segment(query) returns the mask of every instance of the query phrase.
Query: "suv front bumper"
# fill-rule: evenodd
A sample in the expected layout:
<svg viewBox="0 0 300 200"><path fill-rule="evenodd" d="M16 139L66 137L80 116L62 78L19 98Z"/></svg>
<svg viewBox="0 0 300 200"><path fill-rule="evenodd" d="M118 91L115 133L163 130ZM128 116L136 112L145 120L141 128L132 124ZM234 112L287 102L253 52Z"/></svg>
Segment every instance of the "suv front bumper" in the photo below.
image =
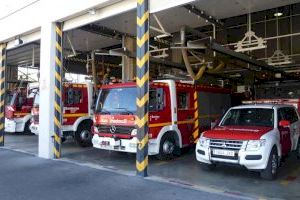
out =
<svg viewBox="0 0 300 200"><path fill-rule="evenodd" d="M201 147L197 142L196 151L196 159L200 162L208 164L216 163L218 162L222 163L226 163L237 164L245 167L250 170L258 170L265 169L267 165L269 157L269 152L265 147L261 147L259 150L255 151L247 151L244 149L236 150L237 157L233 158L232 158L228 156L224 156L214 157L212 154L212 149L209 147Z"/></svg>

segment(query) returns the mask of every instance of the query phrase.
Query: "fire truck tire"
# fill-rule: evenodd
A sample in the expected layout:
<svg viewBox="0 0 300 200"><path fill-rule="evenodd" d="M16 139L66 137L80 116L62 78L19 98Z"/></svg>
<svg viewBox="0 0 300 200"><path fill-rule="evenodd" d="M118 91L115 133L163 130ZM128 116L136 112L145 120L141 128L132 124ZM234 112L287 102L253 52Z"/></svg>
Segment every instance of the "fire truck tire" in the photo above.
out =
<svg viewBox="0 0 300 200"><path fill-rule="evenodd" d="M274 180L276 178L279 164L278 163L278 159L277 148L274 146L271 151L267 165L267 167L263 170L261 171L260 175L263 179L270 180Z"/></svg>
<svg viewBox="0 0 300 200"><path fill-rule="evenodd" d="M34 135L31 131L29 127L30 127L30 120L25 123L23 134L24 133L26 135Z"/></svg>
<svg viewBox="0 0 300 200"><path fill-rule="evenodd" d="M88 147L92 145L91 138L92 140L92 135L91 130L92 122L90 121L83 121L85 122L81 122L81 123L78 127L76 132L75 130L74 137L76 142L79 146L84 147Z"/></svg>
<svg viewBox="0 0 300 200"><path fill-rule="evenodd" d="M180 150L179 146L176 143L176 137L174 133L170 132L168 133L167 133L162 137L160 142L159 153L156 157L160 160L168 160L173 159L176 154L177 154L176 151Z"/></svg>

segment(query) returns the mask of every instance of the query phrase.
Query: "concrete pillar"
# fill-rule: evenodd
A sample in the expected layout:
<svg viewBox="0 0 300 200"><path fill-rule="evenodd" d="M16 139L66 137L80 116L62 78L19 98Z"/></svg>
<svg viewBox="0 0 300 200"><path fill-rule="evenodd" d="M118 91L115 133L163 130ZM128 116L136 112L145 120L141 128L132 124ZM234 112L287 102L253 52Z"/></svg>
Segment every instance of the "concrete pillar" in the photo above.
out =
<svg viewBox="0 0 300 200"><path fill-rule="evenodd" d="M4 146L5 124L5 91L6 93L5 84L5 77L6 59L6 44L0 44L0 146Z"/></svg>
<svg viewBox="0 0 300 200"><path fill-rule="evenodd" d="M39 118L39 157L48 158L54 158L53 150L54 146L54 141L52 137L54 134L54 115L53 111L54 105L54 100L55 72L55 35L55 23L49 22L42 25L41 32L40 62L40 95Z"/></svg>
<svg viewBox="0 0 300 200"><path fill-rule="evenodd" d="M133 80L136 75L135 64L135 60L134 58L130 58L126 56L122 56L122 80L124 81ZM136 40L133 38L127 36L123 36L122 41L122 46L124 47L129 51L135 52L136 50Z"/></svg>
<svg viewBox="0 0 300 200"><path fill-rule="evenodd" d="M148 129L149 131L148 124L148 111L149 101L148 103L149 95L149 23L149 0L138 0L137 5L137 36L136 40L137 46L136 54L137 56L136 69L137 75L136 79L137 93L137 98L136 102L137 108L137 116L136 120L137 128L137 134L138 144L136 158L136 163L137 175L143 177L148 176L147 170L148 170Z"/></svg>

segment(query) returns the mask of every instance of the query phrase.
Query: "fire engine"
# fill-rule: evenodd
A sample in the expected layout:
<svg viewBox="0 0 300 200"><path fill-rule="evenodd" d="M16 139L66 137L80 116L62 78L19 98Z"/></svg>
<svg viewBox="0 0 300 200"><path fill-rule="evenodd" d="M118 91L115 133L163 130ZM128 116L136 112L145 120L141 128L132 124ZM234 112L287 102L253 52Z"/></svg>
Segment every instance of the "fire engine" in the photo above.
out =
<svg viewBox="0 0 300 200"><path fill-rule="evenodd" d="M242 101L243 104L276 104L291 105L295 107L298 111L299 113L300 111L300 99L292 98L294 99L281 98L277 98L279 99L260 99L254 100Z"/></svg>
<svg viewBox="0 0 300 200"><path fill-rule="evenodd" d="M194 143L197 138L192 137L194 132L206 130L210 128L210 124L230 107L231 101L231 90L219 87L199 86L192 84L177 82L173 80L158 80L150 83L149 96L149 146L148 151L149 155L156 155L160 159L168 159L176 155L180 154L180 149ZM137 129L135 128L136 110L136 101L137 91L135 82L128 82L102 86L98 96L93 123L93 140L92 138L93 147L101 149L125 152L136 153L137 147L137 137L136 139Z"/></svg>
<svg viewBox="0 0 300 200"><path fill-rule="evenodd" d="M38 89L38 83L31 83L26 87L20 87L11 92L7 97L7 104L5 108L5 132L12 132L10 133L18 132L22 132L25 134L31 134L31 132L29 128L30 124L31 114L30 112L33 105L34 95L35 97L36 92Z"/></svg>
<svg viewBox="0 0 300 200"><path fill-rule="evenodd" d="M93 111L92 109L93 105L94 89L92 83L63 83L63 93L62 97L63 105L63 113L62 136L63 140L69 136L72 136L75 140L77 144L83 147L90 146L91 144L91 137L92 117ZM30 130L37 135L42 130L39 130L39 93L35 97L34 104L32 110L32 121L30 126Z"/></svg>
<svg viewBox="0 0 300 200"><path fill-rule="evenodd" d="M210 169L214 168L217 163L226 163L237 164L245 167L250 170L260 172L262 178L271 180L275 178L277 174L278 168L282 159L287 157L292 151L296 152L298 158L300 158L300 142L299 138L300 132L300 124L299 115L295 107L290 105L270 104L255 104L251 105L244 105L231 108L216 127L211 130L203 132L196 146L196 159L201 162L203 166Z"/></svg>

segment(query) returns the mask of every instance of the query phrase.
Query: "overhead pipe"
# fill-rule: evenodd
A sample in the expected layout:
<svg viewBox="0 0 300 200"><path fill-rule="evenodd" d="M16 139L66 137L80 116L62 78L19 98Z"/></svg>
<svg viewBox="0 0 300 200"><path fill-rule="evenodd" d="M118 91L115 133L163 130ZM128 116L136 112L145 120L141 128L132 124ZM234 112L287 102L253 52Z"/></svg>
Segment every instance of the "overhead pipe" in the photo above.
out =
<svg viewBox="0 0 300 200"><path fill-rule="evenodd" d="M188 59L187 48L181 48L181 50L184 62L187 70L190 76L195 80L202 78L207 67L207 64L204 63L199 69L196 75L194 72ZM219 65L212 69L207 70L208 73L215 73L224 68L225 64L223 61L219 61ZM186 42L185 37L186 37L185 32L186 27L182 27L180 32L181 46L184 47L185 47ZM198 60L200 58L196 56L195 56ZM194 56L193 53L192 55Z"/></svg>

